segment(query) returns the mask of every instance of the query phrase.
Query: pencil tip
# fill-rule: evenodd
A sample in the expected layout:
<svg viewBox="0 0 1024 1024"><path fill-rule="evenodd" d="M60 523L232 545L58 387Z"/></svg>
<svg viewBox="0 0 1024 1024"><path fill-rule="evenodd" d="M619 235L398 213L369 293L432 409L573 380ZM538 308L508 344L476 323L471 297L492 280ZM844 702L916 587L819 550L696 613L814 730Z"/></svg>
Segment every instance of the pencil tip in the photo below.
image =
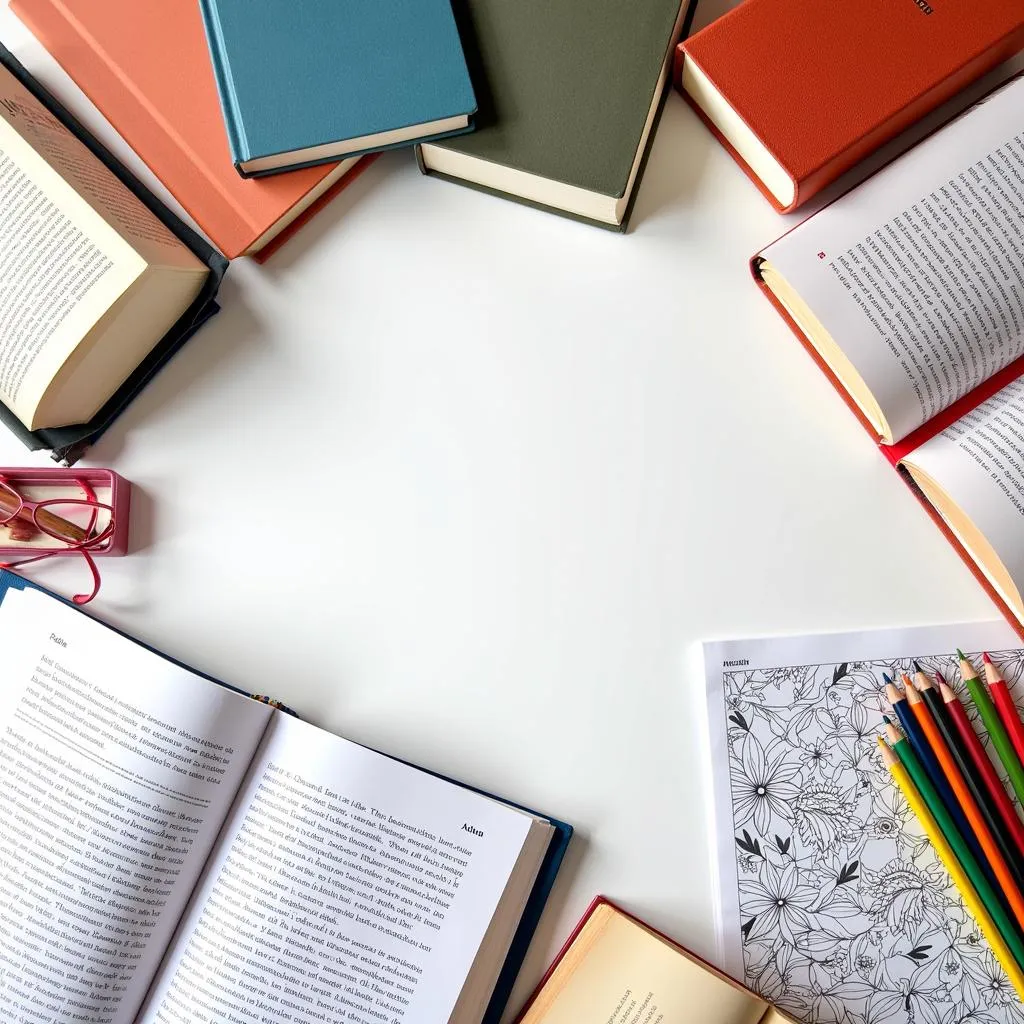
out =
<svg viewBox="0 0 1024 1024"><path fill-rule="evenodd" d="M913 665L915 672L922 672L923 670L918 660L913 660Z"/></svg>
<svg viewBox="0 0 1024 1024"><path fill-rule="evenodd" d="M982 659L984 663L988 665L992 664L992 660L987 652L982 653Z"/></svg>
<svg viewBox="0 0 1024 1024"><path fill-rule="evenodd" d="M956 651L958 658L962 661L968 660L960 648L957 648Z"/></svg>
<svg viewBox="0 0 1024 1024"><path fill-rule="evenodd" d="M888 715L884 714L882 716L883 721L886 725L891 724L891 720Z"/></svg>
<svg viewBox="0 0 1024 1024"><path fill-rule="evenodd" d="M892 685L893 681L892 677L887 673L883 671L882 676L883 674L883 679L886 685Z"/></svg>

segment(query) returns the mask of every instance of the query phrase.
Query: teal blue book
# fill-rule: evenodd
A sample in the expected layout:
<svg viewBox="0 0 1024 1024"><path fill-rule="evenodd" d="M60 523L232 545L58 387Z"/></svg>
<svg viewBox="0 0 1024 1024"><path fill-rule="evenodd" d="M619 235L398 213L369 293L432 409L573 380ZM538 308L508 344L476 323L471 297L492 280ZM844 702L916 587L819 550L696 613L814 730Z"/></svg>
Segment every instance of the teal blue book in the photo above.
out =
<svg viewBox="0 0 1024 1024"><path fill-rule="evenodd" d="M263 176L358 155L470 132L477 103L450 0L199 0L234 164L243 177Z"/></svg>

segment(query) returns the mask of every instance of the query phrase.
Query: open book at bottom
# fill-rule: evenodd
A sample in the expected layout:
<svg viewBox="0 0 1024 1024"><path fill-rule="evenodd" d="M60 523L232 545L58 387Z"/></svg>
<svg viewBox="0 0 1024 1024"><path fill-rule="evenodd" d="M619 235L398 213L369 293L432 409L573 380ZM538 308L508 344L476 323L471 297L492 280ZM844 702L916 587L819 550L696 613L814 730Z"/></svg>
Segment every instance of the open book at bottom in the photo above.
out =
<svg viewBox="0 0 1024 1024"><path fill-rule="evenodd" d="M1024 520L1024 77L1018 75L857 187L814 215L755 256L751 267L759 284L912 488L1018 632L1024 637L1024 546L1019 543Z"/></svg>
<svg viewBox="0 0 1024 1024"><path fill-rule="evenodd" d="M517 1024L665 1024L690 1020L702 1024L794 1024L793 1019L706 962L602 897L596 897L518 1019Z"/></svg>
<svg viewBox="0 0 1024 1024"><path fill-rule="evenodd" d="M0 575L0 647L4 652L0 745L0 1012L3 1021L89 1021L93 1024L261 1024L266 1021L457 1024L498 1021L572 829L326 732L176 664L7 572Z"/></svg>

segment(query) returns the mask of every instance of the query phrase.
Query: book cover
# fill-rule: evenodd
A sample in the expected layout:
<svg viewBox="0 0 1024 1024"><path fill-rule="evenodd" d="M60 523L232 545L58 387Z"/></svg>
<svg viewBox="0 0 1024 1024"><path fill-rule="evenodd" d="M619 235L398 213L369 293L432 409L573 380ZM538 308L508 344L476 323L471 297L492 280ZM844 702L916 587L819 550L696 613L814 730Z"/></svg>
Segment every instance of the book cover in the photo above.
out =
<svg viewBox="0 0 1024 1024"><path fill-rule="evenodd" d="M201 8L233 159L242 176L265 174L415 142L469 129L477 104L449 0L401 0L369 5L352 0L309 0L298 8L288 0L201 0Z"/></svg>
<svg viewBox="0 0 1024 1024"><path fill-rule="evenodd" d="M371 158L350 160L258 181L242 181L235 169L225 130L200 12L196 4L142 4L121 0L98 4L88 0L11 0L13 10L229 260L248 253L262 262L313 214L358 176Z"/></svg>
<svg viewBox="0 0 1024 1024"><path fill-rule="evenodd" d="M1016 0L860 0L856 3L822 3L818 0L748 0L679 45L674 80L697 111L779 212L795 209L845 171L987 71L1024 48L1024 7ZM785 179L780 191L792 193L781 198L751 166L750 136L767 152L761 155ZM717 114L695 102L692 85L682 82L690 64L714 87ZM731 114L738 122L724 132Z"/></svg>
<svg viewBox="0 0 1024 1024"><path fill-rule="evenodd" d="M429 146L436 154L418 150L421 171L617 231L626 229L664 96L666 59L678 38L687 31L697 3L674 0L646 0L626 5L614 0L550 3L539 0L505 3L500 0L469 0L460 11L460 23L480 101L476 132ZM477 178L431 167L448 163L453 155L489 165L486 174ZM602 217L586 212L585 196L603 197L622 210ZM552 183L561 195L550 196Z"/></svg>
<svg viewBox="0 0 1024 1024"><path fill-rule="evenodd" d="M87 423L33 431L29 431L7 407L0 404L0 420L31 450L48 449L55 460L69 466L79 459L89 447L113 422L150 380L203 324L219 310L216 298L228 262L204 239L181 220L149 190L111 153L50 93L27 71L7 49L0 45L0 63L76 137L178 238L208 267L210 272L202 291L164 337L148 354L94 417Z"/></svg>

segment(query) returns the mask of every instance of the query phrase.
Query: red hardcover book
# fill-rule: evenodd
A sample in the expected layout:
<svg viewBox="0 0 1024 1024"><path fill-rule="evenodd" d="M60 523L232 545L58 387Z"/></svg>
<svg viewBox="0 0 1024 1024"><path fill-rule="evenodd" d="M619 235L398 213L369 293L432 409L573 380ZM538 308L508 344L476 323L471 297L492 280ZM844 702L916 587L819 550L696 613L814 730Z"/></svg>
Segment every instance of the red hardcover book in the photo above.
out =
<svg viewBox="0 0 1024 1024"><path fill-rule="evenodd" d="M192 2L141 2L133 0L12 0L10 6L228 259L247 254L262 262L365 169L374 157L358 158L259 180L242 180L234 170L198 3Z"/></svg>
<svg viewBox="0 0 1024 1024"><path fill-rule="evenodd" d="M1018 76L756 255L750 265L757 283L899 472L1011 624L1024 636L1024 423L1024 76Z"/></svg>
<svg viewBox="0 0 1024 1024"><path fill-rule="evenodd" d="M522 1011L515 1024L624 1024L628 1021L699 1021L704 1024L743 1019L765 1024L793 1024L792 1019L712 965L600 895L591 904Z"/></svg>
<svg viewBox="0 0 1024 1024"><path fill-rule="evenodd" d="M1024 48L1024 4L1019 0L850 0L748 0L679 45L674 69L677 87L776 209L783 212L796 208L843 173L987 71Z"/></svg>

